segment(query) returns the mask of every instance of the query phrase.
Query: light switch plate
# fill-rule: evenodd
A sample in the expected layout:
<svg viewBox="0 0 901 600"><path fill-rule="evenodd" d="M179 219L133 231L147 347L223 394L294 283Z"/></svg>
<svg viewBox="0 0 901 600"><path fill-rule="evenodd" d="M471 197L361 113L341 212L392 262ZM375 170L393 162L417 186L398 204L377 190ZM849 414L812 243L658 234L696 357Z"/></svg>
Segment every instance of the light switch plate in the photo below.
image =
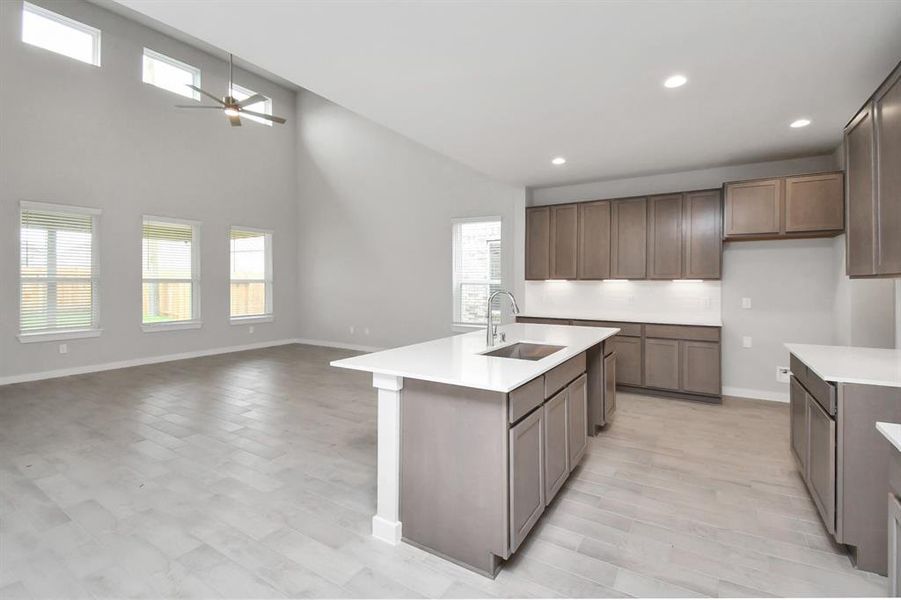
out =
<svg viewBox="0 0 901 600"><path fill-rule="evenodd" d="M745 348L751 348L752 346L752 340L751 336L743 336L742 341L742 346Z"/></svg>
<svg viewBox="0 0 901 600"><path fill-rule="evenodd" d="M67 354L68 352L68 348L67 344L64 343L59 345L59 353L62 354Z"/></svg>
<svg viewBox="0 0 901 600"><path fill-rule="evenodd" d="M743 297L741 301L741 307L744 309L751 309L752 305L750 297Z"/></svg>
<svg viewBox="0 0 901 600"><path fill-rule="evenodd" d="M248 329L249 334L253 334L255 330L254 326L252 325L250 325Z"/></svg>

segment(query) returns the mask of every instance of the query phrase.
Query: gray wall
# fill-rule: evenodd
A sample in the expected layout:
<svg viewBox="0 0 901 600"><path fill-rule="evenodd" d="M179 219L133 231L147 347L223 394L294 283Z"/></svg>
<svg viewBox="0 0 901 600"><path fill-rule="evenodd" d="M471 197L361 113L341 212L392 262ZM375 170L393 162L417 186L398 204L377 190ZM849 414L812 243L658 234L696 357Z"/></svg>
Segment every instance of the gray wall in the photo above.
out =
<svg viewBox="0 0 901 600"><path fill-rule="evenodd" d="M272 97L275 112L289 119L289 125L271 128L252 123L233 129L215 111L180 111L172 106L187 99L141 82L142 49L143 45L202 68L202 87L223 94L226 87L226 63L98 7L78 1L38 3L102 30L102 68L98 68L20 42L20 2L0 1L0 243L0 378L31 372L56 370L294 338L297 266L296 139L295 93L240 71L236 82ZM18 202L22 199L102 208L100 225L101 311L102 337L68 341L69 354L58 354L58 342L19 344L18 333ZM161 333L141 333L141 215L147 213L202 221L202 329ZM274 323L256 325L252 335L247 327L228 324L228 256L227 229L230 223L274 229Z"/></svg>
<svg viewBox="0 0 901 600"><path fill-rule="evenodd" d="M830 344L838 342L837 331L839 318L851 318L836 312L836 300L839 278L834 241L829 239L810 240L734 242L724 245L722 292L723 346L723 376L724 394L779 400L787 399L787 385L776 381L776 366L788 366L788 354L781 345L785 342L796 342ZM537 205L582 200L720 187L726 181L837 169L836 154L789 160L748 164L619 180L593 182L569 186L532 190L530 203ZM741 309L742 297L751 297L752 309ZM742 348L743 336L752 337L752 348ZM866 320L864 313L859 313L861 320Z"/></svg>
<svg viewBox="0 0 901 600"><path fill-rule="evenodd" d="M299 224L299 334L301 338L364 347L387 347L416 342L452 333L452 252L451 219L456 217L502 216L504 286L522 289L522 225L525 197L524 189L499 183L311 93L302 91L298 96L299 128L298 148Z"/></svg>

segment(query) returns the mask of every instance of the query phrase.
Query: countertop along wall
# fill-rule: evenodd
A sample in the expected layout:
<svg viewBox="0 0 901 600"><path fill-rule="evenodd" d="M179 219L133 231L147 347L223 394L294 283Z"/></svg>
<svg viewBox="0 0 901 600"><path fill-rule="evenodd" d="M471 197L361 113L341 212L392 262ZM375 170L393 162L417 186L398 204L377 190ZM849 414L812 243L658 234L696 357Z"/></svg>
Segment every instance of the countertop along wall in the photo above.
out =
<svg viewBox="0 0 901 600"><path fill-rule="evenodd" d="M686 292L671 282L642 282L634 287L633 305L640 307L655 302L665 307L675 302L681 313L701 316L720 307L723 327L722 344L723 392L727 395L786 401L788 396L787 384L776 382L776 367L788 365L788 355L782 344L786 342L828 344L837 343L837 322L840 317L836 311L837 277L835 242L831 239L731 242L724 244L721 304L715 301L706 311L701 303L705 293L698 292L694 312L684 310L692 304L673 295L673 291ZM835 154L789 160L750 164L530 190L529 206L721 187L725 181L833 170L837 168ZM605 294L603 284L583 287L572 285L573 296L568 305L558 293L555 304L559 313L584 309L586 304L608 305L613 299L595 300L587 295ZM555 282L528 282L524 312L531 313L535 287L560 285ZM751 297L752 309L741 309L742 297ZM743 348L742 342L744 336L751 336L752 348ZM615 285L607 295L617 294Z"/></svg>
<svg viewBox="0 0 901 600"><path fill-rule="evenodd" d="M36 3L102 30L102 67L96 67L20 42L21 3L0 1L0 82L3 88L0 131L0 382L24 378L28 373L58 371L70 372L102 365L137 362L163 356L204 353L253 344L266 344L296 337L297 241L295 92L238 69L235 82L272 97L274 112L287 118L289 125L269 127L246 121L242 128L231 128L219 112L179 110L174 105L193 101L142 82L142 47L149 47L202 69L202 87L219 94L227 88L227 65L224 61L94 5L79 1L54 2L40 0ZM100 208L100 337L67 341L68 354L58 353L58 341L22 344L18 340L18 208L20 199ZM141 217L146 214L201 220L202 329L144 334L141 329ZM228 227L232 224L274 229L274 322L257 324L252 335L246 326L228 324Z"/></svg>
<svg viewBox="0 0 901 600"><path fill-rule="evenodd" d="M525 189L500 183L312 93L303 90L298 96L298 180L300 207L299 224L299 293L297 299L300 338L306 341L366 349L400 346L452 334L452 219L457 217L502 216L502 263L504 285L522 299Z"/></svg>

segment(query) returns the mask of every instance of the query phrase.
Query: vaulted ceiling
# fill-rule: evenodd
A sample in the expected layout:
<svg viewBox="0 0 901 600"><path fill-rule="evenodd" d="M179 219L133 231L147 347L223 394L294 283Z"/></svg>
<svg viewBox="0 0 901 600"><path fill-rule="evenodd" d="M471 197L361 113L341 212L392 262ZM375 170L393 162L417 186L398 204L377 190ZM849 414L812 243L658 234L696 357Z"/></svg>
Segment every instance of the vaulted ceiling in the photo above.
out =
<svg viewBox="0 0 901 600"><path fill-rule="evenodd" d="M620 2L616 1L518 1L452 2L230 0L226 2L170 0L116 0L119 4L212 45L225 50L498 179L515 184L541 186L831 152L840 142L842 127L901 57L901 0ZM688 84L669 90L661 83L673 73L685 74ZM813 121L807 128L792 129L788 124L801 116ZM565 165L555 166L549 161L558 155L568 159Z"/></svg>

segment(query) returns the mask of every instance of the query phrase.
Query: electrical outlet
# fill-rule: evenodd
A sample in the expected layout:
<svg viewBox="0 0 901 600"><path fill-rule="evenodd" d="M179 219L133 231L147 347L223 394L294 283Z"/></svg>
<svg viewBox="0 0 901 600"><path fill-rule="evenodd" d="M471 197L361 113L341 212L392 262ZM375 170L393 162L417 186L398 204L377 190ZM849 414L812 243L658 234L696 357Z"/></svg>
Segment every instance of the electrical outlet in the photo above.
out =
<svg viewBox="0 0 901 600"><path fill-rule="evenodd" d="M776 370L776 378L777 382L785 383L789 383L791 373L789 367L779 366Z"/></svg>
<svg viewBox="0 0 901 600"><path fill-rule="evenodd" d="M251 334L253 334L255 330L254 326L253 325L249 325L248 329L248 333Z"/></svg>
<svg viewBox="0 0 901 600"><path fill-rule="evenodd" d="M751 336L743 336L742 341L742 346L745 348L751 348L752 346L752 340Z"/></svg>
<svg viewBox="0 0 901 600"><path fill-rule="evenodd" d="M352 336L355 332L355 327L354 325L350 325L349 328L349 332Z"/></svg>
<svg viewBox="0 0 901 600"><path fill-rule="evenodd" d="M67 354L68 352L68 348L67 344L60 344L59 347L59 353L62 354Z"/></svg>
<svg viewBox="0 0 901 600"><path fill-rule="evenodd" d="M367 327L365 327L364 330L364 334L365 336L369 336L370 334L370 329Z"/></svg>
<svg viewBox="0 0 901 600"><path fill-rule="evenodd" d="M751 298L749 297L743 297L741 301L741 305L742 309L751 309L752 307Z"/></svg>

